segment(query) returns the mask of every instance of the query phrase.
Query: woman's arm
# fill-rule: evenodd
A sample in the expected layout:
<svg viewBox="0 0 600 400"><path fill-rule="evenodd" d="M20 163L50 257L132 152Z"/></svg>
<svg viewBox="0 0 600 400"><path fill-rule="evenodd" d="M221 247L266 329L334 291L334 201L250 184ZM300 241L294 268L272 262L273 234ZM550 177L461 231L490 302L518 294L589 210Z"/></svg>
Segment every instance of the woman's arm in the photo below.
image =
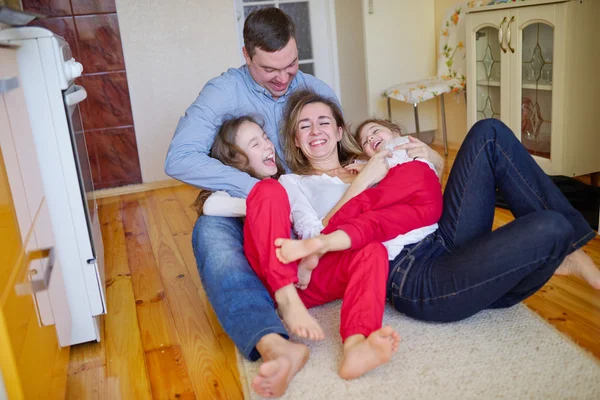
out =
<svg viewBox="0 0 600 400"><path fill-rule="evenodd" d="M356 177L337 204L330 210L323 220L323 226L327 226L329 221L340 208L350 200L361 193L366 189L380 182L387 174L389 167L387 160L393 154L388 150L383 150L372 157Z"/></svg>
<svg viewBox="0 0 600 400"><path fill-rule="evenodd" d="M218 191L211 194L204 203L203 210L203 215L227 217L246 217L246 199L232 197L226 192L222 191Z"/></svg>

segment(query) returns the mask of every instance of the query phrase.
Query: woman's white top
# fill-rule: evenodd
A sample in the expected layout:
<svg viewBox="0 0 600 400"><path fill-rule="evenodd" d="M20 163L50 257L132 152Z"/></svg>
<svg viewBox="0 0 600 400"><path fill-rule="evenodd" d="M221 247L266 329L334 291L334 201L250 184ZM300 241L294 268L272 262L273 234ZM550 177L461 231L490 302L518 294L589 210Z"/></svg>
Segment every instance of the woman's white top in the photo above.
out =
<svg viewBox="0 0 600 400"><path fill-rule="evenodd" d="M288 195L291 207L291 219L294 231L300 239L305 239L318 236L324 227L322 221L328 213L340 200L350 185L345 183L339 177L332 177L327 174L307 176L292 174L287 174L280 177L279 181L286 190ZM204 214L218 216L245 216L246 206L245 199L231 197L225 192L215 192L205 203L203 210ZM437 229L438 224L428 226L416 229L383 243L388 251L388 257L391 261L401 252L404 246L418 242ZM427 160L417 160L425 163L433 167Z"/></svg>

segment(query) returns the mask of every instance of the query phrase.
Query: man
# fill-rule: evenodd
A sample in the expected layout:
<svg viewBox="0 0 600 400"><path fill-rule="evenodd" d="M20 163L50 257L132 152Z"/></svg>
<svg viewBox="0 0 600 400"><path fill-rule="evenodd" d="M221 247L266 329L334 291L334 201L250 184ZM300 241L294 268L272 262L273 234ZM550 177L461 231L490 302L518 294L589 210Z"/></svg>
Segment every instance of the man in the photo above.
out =
<svg viewBox="0 0 600 400"><path fill-rule="evenodd" d="M208 155L219 127L225 118L242 115L260 115L264 121L263 129L274 144L280 160L285 160L278 139L278 127L289 95L297 89L310 89L339 103L332 89L323 82L298 70L298 53L293 22L284 12L276 8L265 8L251 13L246 20L243 32L245 65L236 69L231 69L208 82L180 120L168 151L164 170L169 176L195 186L212 190L225 190L232 196L245 198L257 181L247 174L222 164ZM288 342L288 334L276 312L269 294L244 257L242 238L243 226L239 219L203 216L198 219L193 232L192 243L199 271L205 290L222 326L241 352L253 362L262 356L264 362L252 384L253 389L262 397L282 396L290 381L306 362L309 352L305 345Z"/></svg>

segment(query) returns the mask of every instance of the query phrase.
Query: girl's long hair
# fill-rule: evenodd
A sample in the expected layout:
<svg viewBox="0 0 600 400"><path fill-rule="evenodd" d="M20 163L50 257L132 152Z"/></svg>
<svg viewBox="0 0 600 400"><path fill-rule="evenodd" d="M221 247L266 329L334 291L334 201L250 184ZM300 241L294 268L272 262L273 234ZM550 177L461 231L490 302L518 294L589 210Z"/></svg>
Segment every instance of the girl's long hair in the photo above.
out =
<svg viewBox="0 0 600 400"><path fill-rule="evenodd" d="M350 133L343 117L341 110L335 102L328 98L317 94L308 90L300 90L291 95L283 116L283 125L280 130L280 139L286 162L291 171L296 174L307 175L314 172L307 158L295 144L295 138L301 111L306 105L314 103L321 103L329 107L336 123L338 127L342 127L342 138L338 143L338 154L341 165L347 164L362 155L362 151Z"/></svg>
<svg viewBox="0 0 600 400"><path fill-rule="evenodd" d="M213 143L209 156L218 160L225 165L230 166L257 178L257 174L250 168L248 156L240 147L235 144L235 140L239 129L244 122L250 122L262 126L258 119L248 115L237 117L233 117L225 119L218 132ZM199 216L202 215L203 206L206 200L212 193L212 191L206 190L201 190L197 198L192 206L197 212ZM280 162L276 157L277 173L273 178L277 178L285 172Z"/></svg>

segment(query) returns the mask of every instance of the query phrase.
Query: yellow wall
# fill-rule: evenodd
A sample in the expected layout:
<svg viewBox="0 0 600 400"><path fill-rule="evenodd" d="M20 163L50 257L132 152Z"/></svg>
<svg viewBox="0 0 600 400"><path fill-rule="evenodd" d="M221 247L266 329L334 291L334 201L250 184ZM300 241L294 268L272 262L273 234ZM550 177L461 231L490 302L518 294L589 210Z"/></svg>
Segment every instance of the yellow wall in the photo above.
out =
<svg viewBox="0 0 600 400"><path fill-rule="evenodd" d="M458 95L452 94L448 94L444 95L445 103L448 142L451 147L459 147L467 133L465 97L464 92ZM453 6L463 4L464 0L435 0L435 18L436 40L436 50L438 49L441 24L447 9ZM442 132L441 109L438 100L438 127L435 138L436 143L442 143Z"/></svg>

